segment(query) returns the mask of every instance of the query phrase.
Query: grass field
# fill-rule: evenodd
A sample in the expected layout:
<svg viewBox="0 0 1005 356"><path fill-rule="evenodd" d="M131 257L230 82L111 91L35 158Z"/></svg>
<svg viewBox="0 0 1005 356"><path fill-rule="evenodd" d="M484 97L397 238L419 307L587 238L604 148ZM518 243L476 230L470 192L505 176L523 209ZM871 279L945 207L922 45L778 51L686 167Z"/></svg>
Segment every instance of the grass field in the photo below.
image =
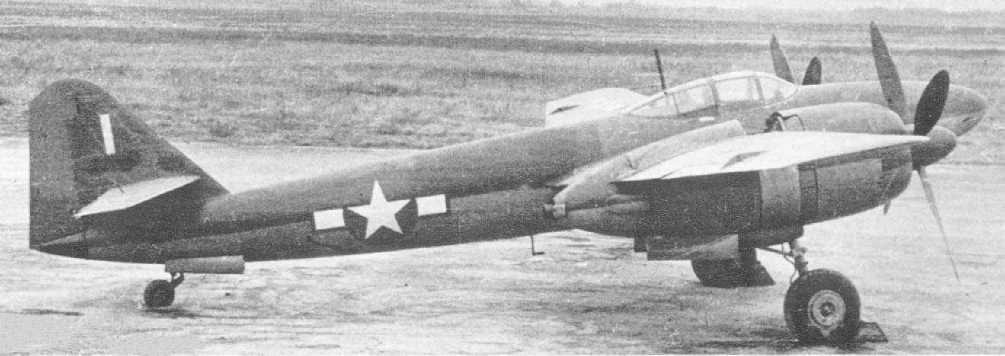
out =
<svg viewBox="0 0 1005 356"><path fill-rule="evenodd" d="M445 8L408 2L396 7L382 1L325 3L316 2L220 1L211 6L198 6L192 1L120 2L108 0L78 5L49 2L0 3L5 26L0 29L0 96L10 103L0 107L0 134L23 135L27 127L24 109L41 88L56 80L72 77L90 80L102 86L148 121L159 133L176 140L204 140L246 144L282 144L428 148L511 132L542 124L543 102L585 90L618 85L650 93L658 82L649 53L653 47L662 49L672 83L727 71L745 69L771 71L766 39L777 32L798 72L814 54L822 57L825 81L873 79L876 75L868 49L867 18L858 23L846 19L827 24L808 24L804 18L778 16L780 23L749 20L728 21L717 15L706 18L671 18L635 13L558 9ZM951 25L932 25L931 17L912 25L899 18L883 29L903 78L925 80L942 67L950 70L954 82L974 88L986 95L993 105L992 117L963 139L958 161L1005 162L1001 115L1005 110L1005 24L962 25L948 14Z"/></svg>

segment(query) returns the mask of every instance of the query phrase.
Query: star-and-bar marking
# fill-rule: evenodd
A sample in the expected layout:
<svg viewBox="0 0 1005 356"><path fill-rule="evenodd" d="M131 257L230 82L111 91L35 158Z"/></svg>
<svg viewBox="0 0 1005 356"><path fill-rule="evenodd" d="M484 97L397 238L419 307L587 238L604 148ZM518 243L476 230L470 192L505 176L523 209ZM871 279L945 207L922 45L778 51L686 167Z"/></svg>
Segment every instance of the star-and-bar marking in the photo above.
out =
<svg viewBox="0 0 1005 356"><path fill-rule="evenodd" d="M443 194L419 197L411 199L388 201L378 181L374 181L370 203L366 205L346 208L317 211L313 212L313 218L315 230L325 230L349 227L359 236L365 239L369 239L378 233L381 228L405 236L414 226L416 217L443 214L449 211L447 198Z"/></svg>
<svg viewBox="0 0 1005 356"><path fill-rule="evenodd" d="M366 218L366 231L364 235L364 239L369 239L380 227L385 227L402 235L403 233L395 215L399 211L410 201L408 200L387 201L385 196L379 184L376 180L372 190L370 205L349 208L349 210L354 212Z"/></svg>
<svg viewBox="0 0 1005 356"><path fill-rule="evenodd" d="M324 230L344 227L345 225L343 209L330 209L332 210L315 211L313 215L315 230Z"/></svg>

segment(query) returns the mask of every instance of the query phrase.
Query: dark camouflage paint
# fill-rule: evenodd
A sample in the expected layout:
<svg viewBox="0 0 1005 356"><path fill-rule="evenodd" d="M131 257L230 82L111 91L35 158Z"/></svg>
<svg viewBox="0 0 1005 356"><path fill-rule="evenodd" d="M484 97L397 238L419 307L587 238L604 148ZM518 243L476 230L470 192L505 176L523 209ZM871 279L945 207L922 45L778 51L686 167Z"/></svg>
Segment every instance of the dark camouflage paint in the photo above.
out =
<svg viewBox="0 0 1005 356"><path fill-rule="evenodd" d="M844 101L884 102L877 83L826 84L801 88L792 99L767 107L734 108L717 112L718 120L703 122L696 117L668 118L615 117L562 127L534 129L510 135L441 148L350 169L336 167L327 175L235 194L231 194L114 101L106 92L88 82L68 80L54 83L33 100L29 111L31 164L31 248L74 257L157 264L175 258L242 255L249 261L360 253L449 244L508 237L572 228L559 220L547 219L541 211L558 190L545 183L570 174L575 169L678 134L729 119L739 119L747 132L763 132L765 119L772 111ZM374 182L379 181L388 201L445 193L449 201L449 214L414 218L408 223L405 236L387 230L363 241L348 228L315 231L311 213L319 210L367 205ZM198 182L126 210L77 219L71 215L107 188L140 180L193 173L202 177ZM890 125L890 110L854 104L843 104L801 109L804 119L816 122L805 129L826 128L831 131L893 133L906 131L898 121ZM959 134L965 132L986 113L986 101L968 89L953 85L942 124ZM103 157L96 115L106 112L112 113L114 134L123 153L119 156ZM925 83L904 82L907 99L916 101ZM879 122L871 126L861 122Z"/></svg>

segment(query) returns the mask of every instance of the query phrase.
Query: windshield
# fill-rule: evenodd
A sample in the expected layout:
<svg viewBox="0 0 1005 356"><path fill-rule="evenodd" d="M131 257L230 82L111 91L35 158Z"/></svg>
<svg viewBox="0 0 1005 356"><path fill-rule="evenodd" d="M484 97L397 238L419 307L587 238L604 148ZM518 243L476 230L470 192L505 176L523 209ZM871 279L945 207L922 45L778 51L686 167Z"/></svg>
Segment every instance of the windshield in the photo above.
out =
<svg viewBox="0 0 1005 356"><path fill-rule="evenodd" d="M682 113L686 113L709 107L714 105L714 98L711 89L708 85L703 84L698 86L687 88L673 95L676 100L679 112Z"/></svg>
<svg viewBox="0 0 1005 356"><path fill-rule="evenodd" d="M794 94L797 89L795 85L779 78L765 75L761 75L759 78L763 95L766 102L770 103L784 100Z"/></svg>
<svg viewBox="0 0 1005 356"><path fill-rule="evenodd" d="M652 117L664 117L677 115L678 112L673 97L669 94L661 95L655 99L633 111L632 114L641 116Z"/></svg>
<svg viewBox="0 0 1005 356"><path fill-rule="evenodd" d="M761 96L758 90L756 82L752 76L750 77L730 79L717 82L715 85L719 98L720 105L727 106L733 106L749 104L755 105L760 104Z"/></svg>
<svg viewBox="0 0 1005 356"><path fill-rule="evenodd" d="M698 112L708 108L719 107L738 109L764 105L782 101L792 96L797 90L797 86L769 74L756 72L732 72L705 79L698 79L678 86L652 96L645 102L628 110L633 115L651 117L669 117Z"/></svg>
<svg viewBox="0 0 1005 356"><path fill-rule="evenodd" d="M654 96L646 103L642 105L630 112L635 115L650 117L665 117L692 112L713 106L715 103L711 87L707 84L703 83L696 83L684 88L676 89L671 92L663 93Z"/></svg>

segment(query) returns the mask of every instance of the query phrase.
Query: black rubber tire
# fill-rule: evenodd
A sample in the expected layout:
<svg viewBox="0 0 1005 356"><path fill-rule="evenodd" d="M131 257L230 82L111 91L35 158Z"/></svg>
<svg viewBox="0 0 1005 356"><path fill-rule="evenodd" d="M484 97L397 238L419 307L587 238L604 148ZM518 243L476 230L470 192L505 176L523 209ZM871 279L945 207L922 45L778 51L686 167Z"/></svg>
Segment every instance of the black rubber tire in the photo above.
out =
<svg viewBox="0 0 1005 356"><path fill-rule="evenodd" d="M808 272L798 278L788 289L784 303L784 313L787 326L800 342L810 344L823 343L842 345L852 342L858 333L860 325L860 301L858 293L852 282L836 271L824 269L816 269Z"/></svg>
<svg viewBox="0 0 1005 356"><path fill-rule="evenodd" d="M144 291L144 303L147 308L160 308L169 306L173 303L175 294L174 286L171 282L164 280L154 280L148 284Z"/></svg>
<svg viewBox="0 0 1005 356"><path fill-rule="evenodd" d="M745 285L746 275L743 267L738 259L726 259L724 260L691 260L692 268L696 276L704 286L723 288L733 288Z"/></svg>

